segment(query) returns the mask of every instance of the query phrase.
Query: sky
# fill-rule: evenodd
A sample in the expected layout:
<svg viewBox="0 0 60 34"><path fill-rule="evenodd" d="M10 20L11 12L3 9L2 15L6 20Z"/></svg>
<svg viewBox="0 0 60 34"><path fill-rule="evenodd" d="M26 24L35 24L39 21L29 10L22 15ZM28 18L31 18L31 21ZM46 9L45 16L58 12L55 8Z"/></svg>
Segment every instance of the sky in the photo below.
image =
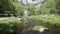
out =
<svg viewBox="0 0 60 34"><path fill-rule="evenodd" d="M37 1L28 0L28 3L38 4L36 3L41 2L44 0L35 0ZM26 4L26 0L23 0L22 4L23 3ZM20 1L21 1L21 0L17 0Z"/></svg>
<svg viewBox="0 0 60 34"><path fill-rule="evenodd" d="M37 1L38 2L42 2L44 0L36 0L35 3ZM28 0L28 2L32 2L32 0ZM26 0L23 0L24 3ZM20 1L22 0L17 0Z"/></svg>

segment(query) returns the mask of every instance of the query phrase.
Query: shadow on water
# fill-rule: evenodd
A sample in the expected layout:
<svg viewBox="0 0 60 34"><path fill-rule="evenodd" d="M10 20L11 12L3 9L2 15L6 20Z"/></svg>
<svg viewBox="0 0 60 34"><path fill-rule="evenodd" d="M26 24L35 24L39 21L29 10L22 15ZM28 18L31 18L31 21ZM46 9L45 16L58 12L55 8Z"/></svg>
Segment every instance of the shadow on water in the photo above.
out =
<svg viewBox="0 0 60 34"><path fill-rule="evenodd" d="M45 34L60 34L60 25L59 27L57 26L50 26L52 25L48 23L46 26L48 26L48 27L50 31L44 32L42 34L44 33ZM32 26L38 25L42 25L43 23L41 21L34 19L29 18L28 20L30 24L31 22ZM37 30L36 32L38 32ZM41 31L40 33L41 34Z"/></svg>
<svg viewBox="0 0 60 34"><path fill-rule="evenodd" d="M43 32L41 32L37 30L32 30L32 28L29 30L28 29L25 29L24 28L20 30L18 30L17 34L60 34L60 30L57 30L56 28L54 28L54 26L50 27L48 30L44 30ZM34 27L35 25L41 25L43 23L39 21L40 20L30 19L29 17L28 21L31 24L32 27ZM48 27L51 25L47 24ZM22 31L24 31L23 33ZM52 28L53 27L53 28Z"/></svg>
<svg viewBox="0 0 60 34"><path fill-rule="evenodd" d="M33 29L29 30L26 29L26 32L25 29L23 33L21 29L20 32L17 34L58 34L53 31L47 30L43 30L45 31L41 32L37 30L31 30Z"/></svg>

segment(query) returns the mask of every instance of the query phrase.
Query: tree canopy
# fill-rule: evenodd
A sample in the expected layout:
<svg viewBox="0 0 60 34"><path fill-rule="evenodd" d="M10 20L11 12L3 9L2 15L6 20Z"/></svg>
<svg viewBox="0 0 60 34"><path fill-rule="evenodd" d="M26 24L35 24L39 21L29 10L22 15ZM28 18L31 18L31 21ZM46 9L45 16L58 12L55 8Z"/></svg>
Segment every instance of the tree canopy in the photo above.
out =
<svg viewBox="0 0 60 34"><path fill-rule="evenodd" d="M44 3L43 1L40 9L40 10L42 14L43 14L55 13L53 14L57 13L57 15L60 11L59 8L60 10L60 0L44 0Z"/></svg>
<svg viewBox="0 0 60 34"><path fill-rule="evenodd" d="M17 0L0 0L0 13L13 13L11 14L15 13L22 14L22 13L24 10L22 4L17 2Z"/></svg>
<svg viewBox="0 0 60 34"><path fill-rule="evenodd" d="M35 5L30 3L27 4L28 7L29 15L34 15L35 13Z"/></svg>

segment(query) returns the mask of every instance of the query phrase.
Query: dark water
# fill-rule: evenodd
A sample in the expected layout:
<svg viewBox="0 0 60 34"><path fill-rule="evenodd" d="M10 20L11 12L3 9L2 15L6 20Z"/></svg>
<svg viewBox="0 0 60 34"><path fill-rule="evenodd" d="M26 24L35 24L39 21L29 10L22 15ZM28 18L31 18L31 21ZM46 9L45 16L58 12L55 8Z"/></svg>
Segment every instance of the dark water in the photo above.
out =
<svg viewBox="0 0 60 34"><path fill-rule="evenodd" d="M22 32L22 29L19 33L18 31L18 34L60 34L60 30L55 29L53 30L54 29L49 30L51 29L47 30L43 31L45 32L39 32L37 29L36 31L31 29L32 30L26 30L28 29L24 30L26 32ZM39 25L41 25L41 22L37 20L33 19L28 19L28 22L31 23L32 26Z"/></svg>
<svg viewBox="0 0 60 34"><path fill-rule="evenodd" d="M29 30L26 29L26 31L25 29L23 33L21 29L17 34L60 34L60 31L57 31L45 30L42 32L37 31L39 30L31 30L33 29Z"/></svg>

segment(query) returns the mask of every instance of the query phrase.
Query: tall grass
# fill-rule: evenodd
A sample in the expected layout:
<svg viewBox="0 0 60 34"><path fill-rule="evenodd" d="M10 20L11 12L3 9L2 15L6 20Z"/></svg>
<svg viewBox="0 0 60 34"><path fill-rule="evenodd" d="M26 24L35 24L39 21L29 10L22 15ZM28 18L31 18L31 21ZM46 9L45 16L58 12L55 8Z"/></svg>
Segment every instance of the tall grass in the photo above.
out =
<svg viewBox="0 0 60 34"><path fill-rule="evenodd" d="M50 15L46 18L41 17L43 16L35 16L32 18L42 21L44 23L49 23L55 25L56 24L60 25L60 15L56 16L50 16Z"/></svg>

